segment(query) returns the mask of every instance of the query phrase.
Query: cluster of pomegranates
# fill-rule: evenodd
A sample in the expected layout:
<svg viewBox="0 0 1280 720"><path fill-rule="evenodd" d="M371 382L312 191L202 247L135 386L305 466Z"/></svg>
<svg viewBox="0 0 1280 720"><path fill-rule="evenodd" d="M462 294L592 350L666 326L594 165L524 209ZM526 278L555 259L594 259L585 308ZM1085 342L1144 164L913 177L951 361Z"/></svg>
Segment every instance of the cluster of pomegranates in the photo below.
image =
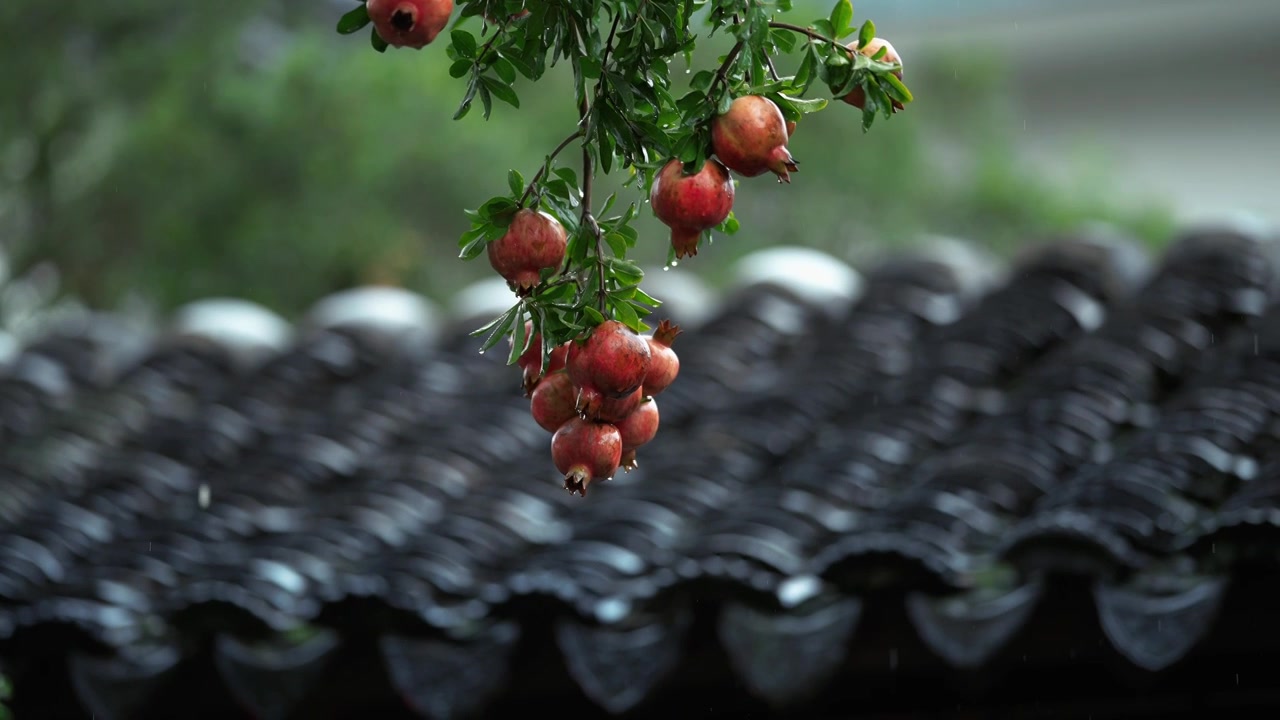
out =
<svg viewBox="0 0 1280 720"><path fill-rule="evenodd" d="M655 398L675 380L680 364L671 346L680 329L664 320L649 337L642 336L617 320L609 319L553 350L544 369L541 337L536 334L518 360L534 420L552 435L552 458L569 491L584 495L591 481L610 479L620 467L629 471L637 466L636 451L655 437L660 420ZM787 184L798 167L787 146L796 124L786 121L779 107L765 96L749 95L734 99L727 111L711 120L711 156L696 173L686 174L679 158L667 161L653 181L650 198L654 213L669 229L676 259L696 255L700 234L724 222L733 208L735 187L729 171L752 178L771 172ZM518 296L526 297L541 283L543 271L562 269L568 247L566 229L551 215L527 206L514 212L504 235L486 245L490 264ZM378 35L390 46L420 49L434 41L447 25L454 6L453 0L367 0L366 9ZM885 47L885 62L902 62L889 42L876 38L859 50L855 41L848 49L871 57ZM861 87L844 96L843 101L862 109L867 99ZM531 13L525 9L506 19L517 22ZM532 333L532 323L527 323L525 337Z"/></svg>
<svg viewBox="0 0 1280 720"><path fill-rule="evenodd" d="M771 171L782 182L790 183L790 173L799 170L787 147L796 123L786 121L777 105L764 96L750 95L736 98L726 112L714 118L711 128L712 157L707 159L699 171L686 175L680 159L672 159L660 170L651 187L650 201L655 214L671 231L671 241L676 259L696 255L701 234L725 221L733 206L735 190L730 170L744 177L755 177ZM885 47L884 62L901 63L899 56L888 41L876 38L859 50L856 42L849 45L850 49L872 57ZM865 91L858 86L843 98L845 102L861 109L866 103ZM902 109L902 105L895 101L894 109Z"/></svg>
<svg viewBox="0 0 1280 720"><path fill-rule="evenodd" d="M635 452L655 437L660 423L656 396L672 384L679 372L679 360L671 346L680 329L664 320L651 336L642 336L616 320L606 320L581 338L570 341L552 351L544 371L540 336L534 336L528 349L518 358L535 421L553 435L551 445L553 463L564 476L565 489L584 496L591 481L611 479L620 467L628 471L638 466Z"/></svg>

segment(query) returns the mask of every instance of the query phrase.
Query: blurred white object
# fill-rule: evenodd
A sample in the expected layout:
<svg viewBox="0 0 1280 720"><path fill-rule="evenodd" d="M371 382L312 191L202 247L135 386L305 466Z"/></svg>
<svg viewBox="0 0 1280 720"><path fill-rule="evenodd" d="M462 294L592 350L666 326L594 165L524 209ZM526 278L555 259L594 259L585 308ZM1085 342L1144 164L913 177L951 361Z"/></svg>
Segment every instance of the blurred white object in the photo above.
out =
<svg viewBox="0 0 1280 720"><path fill-rule="evenodd" d="M510 309L518 299L502 277L492 277L473 283L457 293L451 302L450 313L454 320L469 321L477 319L487 322Z"/></svg>
<svg viewBox="0 0 1280 720"><path fill-rule="evenodd" d="M367 286L334 293L318 301L307 314L304 324L309 329L334 329L345 328L371 331L393 337L406 333L415 333L430 341L438 337L441 327L441 313L430 300L406 289L382 286Z"/></svg>
<svg viewBox="0 0 1280 720"><path fill-rule="evenodd" d="M719 299L714 291L694 273L676 269L647 268L641 287L647 294L663 303L655 313L669 318L687 330L695 328L707 321L719 308Z"/></svg>
<svg viewBox="0 0 1280 720"><path fill-rule="evenodd" d="M177 310L172 321L172 335L179 341L193 339L214 343L226 349L240 362L252 365L287 348L293 337L293 328L282 317L262 306L249 301L231 298L209 298L190 303Z"/></svg>
<svg viewBox="0 0 1280 720"><path fill-rule="evenodd" d="M972 298L985 293L993 287L1004 281L1008 272L1007 265L993 254L969 241L951 236L931 234L921 236L918 246L918 256L937 262L950 268L960 287L961 295L967 298Z"/></svg>
<svg viewBox="0 0 1280 720"><path fill-rule="evenodd" d="M772 284L790 291L805 301L836 316L844 315L861 294L864 285L861 275L848 264L829 254L810 248L795 246L782 246L754 252L740 259L733 267L734 284L739 287L761 284Z"/></svg>

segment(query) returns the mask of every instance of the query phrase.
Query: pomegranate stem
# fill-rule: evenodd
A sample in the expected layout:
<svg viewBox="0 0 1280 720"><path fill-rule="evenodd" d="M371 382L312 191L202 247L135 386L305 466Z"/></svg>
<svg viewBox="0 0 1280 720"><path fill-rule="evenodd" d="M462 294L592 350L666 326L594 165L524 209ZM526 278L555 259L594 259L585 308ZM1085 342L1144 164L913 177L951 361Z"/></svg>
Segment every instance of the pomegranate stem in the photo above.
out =
<svg viewBox="0 0 1280 720"><path fill-rule="evenodd" d="M552 161L557 155L571 144L575 140L583 136L583 130L580 128L563 140L550 154L544 163L530 181L520 199L520 206L524 207L529 197L533 192L537 185L544 176Z"/></svg>

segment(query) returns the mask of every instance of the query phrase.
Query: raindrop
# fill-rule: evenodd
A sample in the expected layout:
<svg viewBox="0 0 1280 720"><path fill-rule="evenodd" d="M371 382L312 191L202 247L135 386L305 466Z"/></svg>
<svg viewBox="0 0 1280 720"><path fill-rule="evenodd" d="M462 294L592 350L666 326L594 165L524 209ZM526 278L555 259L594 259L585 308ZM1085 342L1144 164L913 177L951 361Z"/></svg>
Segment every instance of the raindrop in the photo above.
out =
<svg viewBox="0 0 1280 720"><path fill-rule="evenodd" d="M668 271L670 270L670 266L668 265L663 267L663 272Z"/></svg>
<svg viewBox="0 0 1280 720"><path fill-rule="evenodd" d="M201 483L198 489L198 504L201 509L207 509L210 504L210 489L207 483Z"/></svg>
<svg viewBox="0 0 1280 720"><path fill-rule="evenodd" d="M485 352L485 350L481 350L480 349L479 354L483 355Z"/></svg>

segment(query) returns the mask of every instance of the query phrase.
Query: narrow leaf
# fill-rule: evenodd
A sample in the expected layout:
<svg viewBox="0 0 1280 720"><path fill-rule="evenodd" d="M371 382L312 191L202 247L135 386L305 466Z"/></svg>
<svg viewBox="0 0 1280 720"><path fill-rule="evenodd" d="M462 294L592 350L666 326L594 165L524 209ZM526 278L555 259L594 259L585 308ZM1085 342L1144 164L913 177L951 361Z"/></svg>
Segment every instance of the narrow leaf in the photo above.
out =
<svg viewBox="0 0 1280 720"><path fill-rule="evenodd" d="M913 101L913 96L907 87L894 74L889 74L881 77L881 87L889 96L901 103L906 104Z"/></svg>
<svg viewBox="0 0 1280 720"><path fill-rule="evenodd" d="M518 310L522 308L522 304L517 304L505 313L496 328L488 337L482 345L480 349L481 354L497 345L500 340L509 335L512 329Z"/></svg>
<svg viewBox="0 0 1280 720"><path fill-rule="evenodd" d="M524 321L525 310L524 303L522 302L517 305L518 309L513 327L514 331L512 346L508 358L507 365L514 365L521 355L528 349L532 336L526 333L526 324Z"/></svg>
<svg viewBox="0 0 1280 720"><path fill-rule="evenodd" d="M830 16L830 21L835 33L832 37L836 39L845 37L850 31L850 24L853 18L854 12L850 0L839 0L833 9Z"/></svg>
<svg viewBox="0 0 1280 720"><path fill-rule="evenodd" d="M370 39L371 44L374 50L380 53L384 53L388 47L388 43L378 34L376 28L371 28Z"/></svg>
<svg viewBox="0 0 1280 720"><path fill-rule="evenodd" d="M362 29L369 24L371 20L368 14L366 5L362 3L357 7L341 16L336 27L338 33L346 35L354 33Z"/></svg>
<svg viewBox="0 0 1280 720"><path fill-rule="evenodd" d="M875 23L868 19L862 25L859 32L858 41L858 45L859 49L863 48L875 38L876 30Z"/></svg>
<svg viewBox="0 0 1280 720"><path fill-rule="evenodd" d="M508 175L508 184L511 191L516 197L523 195L524 189L524 181L522 176L516 169L510 169Z"/></svg>

